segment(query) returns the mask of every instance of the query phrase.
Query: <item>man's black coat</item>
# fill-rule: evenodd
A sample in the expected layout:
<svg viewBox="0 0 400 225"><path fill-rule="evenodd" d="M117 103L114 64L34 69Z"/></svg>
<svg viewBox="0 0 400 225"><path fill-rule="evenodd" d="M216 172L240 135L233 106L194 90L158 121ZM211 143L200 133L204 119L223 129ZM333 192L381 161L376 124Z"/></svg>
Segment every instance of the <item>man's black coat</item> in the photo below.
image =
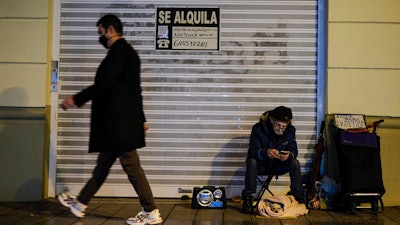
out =
<svg viewBox="0 0 400 225"><path fill-rule="evenodd" d="M124 39L118 39L111 47L98 68L96 74L94 84L81 91L73 97L76 105L80 107L92 99L91 122L89 148L89 152L124 151L140 148L145 146L144 130L143 126L145 121L143 109L140 81L140 60L138 55L128 42Z"/></svg>

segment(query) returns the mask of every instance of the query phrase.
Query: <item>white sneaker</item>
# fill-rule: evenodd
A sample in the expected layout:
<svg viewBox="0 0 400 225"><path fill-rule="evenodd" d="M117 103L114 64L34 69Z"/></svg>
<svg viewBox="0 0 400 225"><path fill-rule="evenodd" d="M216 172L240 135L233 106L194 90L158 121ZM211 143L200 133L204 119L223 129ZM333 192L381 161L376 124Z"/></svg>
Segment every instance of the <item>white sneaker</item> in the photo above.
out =
<svg viewBox="0 0 400 225"><path fill-rule="evenodd" d="M61 193L58 195L58 199L61 204L66 207L70 208L70 204L74 201L76 197L68 194L66 193Z"/></svg>
<svg viewBox="0 0 400 225"><path fill-rule="evenodd" d="M163 222L163 221L160 214L158 209L156 209L150 212L147 212L142 209L135 217L129 218L126 221L127 224L132 225L148 225L159 224Z"/></svg>
<svg viewBox="0 0 400 225"><path fill-rule="evenodd" d="M76 199L70 204L70 210L76 217L83 218L85 215L85 211L87 207L88 206L81 203Z"/></svg>
<svg viewBox="0 0 400 225"><path fill-rule="evenodd" d="M61 204L66 207L70 208L70 210L76 217L83 218L85 215L85 211L87 207L87 206L81 203L77 200L75 196L70 195L66 193L62 193L58 195L58 199Z"/></svg>

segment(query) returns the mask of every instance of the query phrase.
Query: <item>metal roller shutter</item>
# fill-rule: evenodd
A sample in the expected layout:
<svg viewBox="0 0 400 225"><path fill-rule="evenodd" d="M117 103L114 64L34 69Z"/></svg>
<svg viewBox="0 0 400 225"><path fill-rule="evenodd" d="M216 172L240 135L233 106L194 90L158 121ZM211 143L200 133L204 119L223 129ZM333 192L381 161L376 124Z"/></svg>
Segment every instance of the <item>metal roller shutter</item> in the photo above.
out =
<svg viewBox="0 0 400 225"><path fill-rule="evenodd" d="M142 61L142 82L145 112L150 128L146 139L147 147L138 150L149 181L156 197L179 197L195 186L218 185L226 187L228 196L239 195L244 186L245 159L251 127L258 120L261 113L280 105L290 106L293 110L299 148L299 158L304 173L309 170L316 133L317 82L316 67L316 47L317 1L244 1L238 0L188 1L134 1L99 1L63 0L61 6L60 62L59 69L61 86L59 93L60 101L68 95L73 94L92 83L97 67L107 52L98 43L96 23L100 16L107 13L117 14L124 23L124 36L138 52ZM157 7L220 7L220 51L155 51L155 20ZM82 108L58 112L57 162L56 187L57 193L67 188L76 194L91 175L97 155L87 153L90 111L90 102ZM118 162L113 167L106 182L99 192L98 196L136 196ZM287 189L289 179L287 175L279 179L278 188Z"/></svg>

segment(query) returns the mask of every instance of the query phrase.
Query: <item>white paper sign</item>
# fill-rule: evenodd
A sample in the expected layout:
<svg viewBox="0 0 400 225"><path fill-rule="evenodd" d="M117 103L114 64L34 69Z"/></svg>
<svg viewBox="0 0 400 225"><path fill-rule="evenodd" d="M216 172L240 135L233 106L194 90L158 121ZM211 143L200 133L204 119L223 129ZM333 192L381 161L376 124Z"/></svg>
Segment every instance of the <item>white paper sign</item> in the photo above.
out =
<svg viewBox="0 0 400 225"><path fill-rule="evenodd" d="M346 114L336 114L334 117L334 125L339 128L342 129L359 129L366 128L365 118L364 115Z"/></svg>

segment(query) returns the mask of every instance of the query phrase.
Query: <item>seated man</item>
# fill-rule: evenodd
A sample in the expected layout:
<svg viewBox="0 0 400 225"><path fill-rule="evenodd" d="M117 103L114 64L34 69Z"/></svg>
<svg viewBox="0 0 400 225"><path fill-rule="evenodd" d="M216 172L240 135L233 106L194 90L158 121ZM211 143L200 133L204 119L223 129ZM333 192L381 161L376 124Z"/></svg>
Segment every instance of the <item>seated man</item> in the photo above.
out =
<svg viewBox="0 0 400 225"><path fill-rule="evenodd" d="M259 122L254 125L252 129L246 163L245 184L245 188L242 193L243 204L242 213L251 213L253 201L252 194L256 193L257 179L257 174L267 174L272 173L276 175L282 175L289 172L291 185L289 194L294 196L299 203L303 203L303 190L301 178L300 162L296 159L298 152L295 134L296 128L291 125L292 115L291 109L283 106L280 106L272 110L265 112L261 117Z"/></svg>

